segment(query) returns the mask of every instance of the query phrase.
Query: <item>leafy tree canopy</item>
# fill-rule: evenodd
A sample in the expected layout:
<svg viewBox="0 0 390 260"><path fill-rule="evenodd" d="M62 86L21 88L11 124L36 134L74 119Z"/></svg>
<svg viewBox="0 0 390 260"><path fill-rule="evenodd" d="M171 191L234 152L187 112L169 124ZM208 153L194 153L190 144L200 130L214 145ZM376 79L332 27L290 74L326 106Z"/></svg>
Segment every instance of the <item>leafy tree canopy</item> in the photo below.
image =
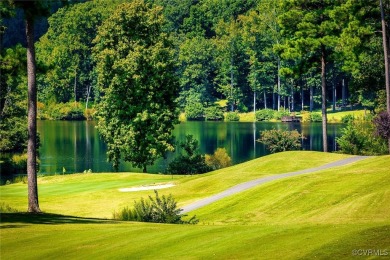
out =
<svg viewBox="0 0 390 260"><path fill-rule="evenodd" d="M161 8L146 4L141 0L119 5L110 17L100 27L95 41L96 45L94 49L99 88L103 95L98 108L98 128L108 146L108 157L117 170L121 158L146 171L146 167L151 164L159 157L163 156L166 151L173 150L170 136L178 117L175 101L178 89L178 81L175 75L174 51L167 35L161 31L164 21Z"/></svg>

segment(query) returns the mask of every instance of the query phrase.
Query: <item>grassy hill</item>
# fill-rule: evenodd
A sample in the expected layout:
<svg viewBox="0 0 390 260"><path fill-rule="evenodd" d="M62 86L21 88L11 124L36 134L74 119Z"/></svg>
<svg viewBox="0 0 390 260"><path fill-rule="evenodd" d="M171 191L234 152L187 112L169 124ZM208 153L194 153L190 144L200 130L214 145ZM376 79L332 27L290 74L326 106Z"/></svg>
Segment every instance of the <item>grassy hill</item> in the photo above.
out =
<svg viewBox="0 0 390 260"><path fill-rule="evenodd" d="M373 157L348 165L276 181L259 186L219 201L189 214L196 214L200 221L198 225L175 225L117 222L101 219L90 219L91 217L110 218L113 211L132 204L134 200L152 194L154 191L118 192L119 188L156 183L174 183L176 187L160 190L161 195L172 193L182 206L219 192L239 183L264 176L306 169L344 158L346 155L311 152L287 152L264 157L245 163L203 175L191 176L177 176L132 174L82 174L59 176L39 177L40 204L43 211L62 215L47 214L34 217L22 214L2 214L1 227L1 258L8 259L65 258L119 258L165 259L173 258L196 259L202 258L227 259L260 258L264 259L329 258L352 258L354 253L362 255L372 252L390 255L390 174L388 163L390 156ZM26 209L26 185L19 183L0 187L1 202L19 210Z"/></svg>

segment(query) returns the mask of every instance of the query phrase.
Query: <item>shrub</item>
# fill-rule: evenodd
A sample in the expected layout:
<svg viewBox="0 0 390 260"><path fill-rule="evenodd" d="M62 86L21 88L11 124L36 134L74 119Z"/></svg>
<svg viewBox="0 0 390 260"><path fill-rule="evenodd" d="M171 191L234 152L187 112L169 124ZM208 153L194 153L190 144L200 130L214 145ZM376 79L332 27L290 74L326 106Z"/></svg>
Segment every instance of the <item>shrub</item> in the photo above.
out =
<svg viewBox="0 0 390 260"><path fill-rule="evenodd" d="M322 122L322 115L319 113L310 113L310 122Z"/></svg>
<svg viewBox="0 0 390 260"><path fill-rule="evenodd" d="M228 112L226 115L225 119L227 120L225 121L238 121L240 120L240 116L239 116L238 112Z"/></svg>
<svg viewBox="0 0 390 260"><path fill-rule="evenodd" d="M48 111L47 113L49 118L55 120L85 120L83 107L80 103L76 102L70 102L68 103L64 103L54 104L50 106L49 105Z"/></svg>
<svg viewBox="0 0 390 260"><path fill-rule="evenodd" d="M388 111L382 111L373 121L373 122L375 126L375 131L377 135L387 139L390 138L390 113L386 112Z"/></svg>
<svg viewBox="0 0 390 260"><path fill-rule="evenodd" d="M217 121L219 121L223 119L223 112L220 107L214 106L210 107L209 107L204 110L205 112L205 116L206 120Z"/></svg>
<svg viewBox="0 0 390 260"><path fill-rule="evenodd" d="M185 224L195 224L199 222L194 215L189 221L181 220L184 215L180 214L181 209L177 208L177 203L171 194L167 198L164 194L161 199L157 191L158 190L154 190L155 198L149 196L149 200L144 200L142 197L140 201L135 201L133 210L127 207L123 209L118 213L114 213L114 218L119 220L128 221L152 222L157 223Z"/></svg>
<svg viewBox="0 0 390 260"><path fill-rule="evenodd" d="M374 124L371 122L355 121L351 121L342 131L341 137L337 138L336 141L340 148L340 152L343 153L357 155L378 155L387 153L387 148L386 141L382 138L374 134L375 130Z"/></svg>
<svg viewBox="0 0 390 260"><path fill-rule="evenodd" d="M273 118L277 120L281 120L282 118L282 117L286 116L290 116L290 112L287 110L281 109L283 110L278 111L274 111L274 116Z"/></svg>
<svg viewBox="0 0 390 260"><path fill-rule="evenodd" d="M199 102L190 102L186 105L185 110L187 120L203 120L204 118L204 109L203 105Z"/></svg>
<svg viewBox="0 0 390 260"><path fill-rule="evenodd" d="M206 164L204 155L200 154L199 149L198 140L194 139L192 135L186 135L186 140L179 143L179 147L184 150L185 154L181 154L170 163L167 168L167 172L171 174L194 174L198 173L199 174L211 171L211 168Z"/></svg>
<svg viewBox="0 0 390 260"><path fill-rule="evenodd" d="M207 165L214 170L215 170L231 166L232 165L232 161L225 148L218 148L214 153L213 155L208 155L208 153L205 157L205 160Z"/></svg>
<svg viewBox="0 0 390 260"><path fill-rule="evenodd" d="M257 141L262 143L266 145L268 149L271 153L275 153L284 151L299 150L301 149L301 144L300 140L303 136L296 130L291 131L283 130L277 130L273 129L271 130L265 130L261 132L261 138L257 140Z"/></svg>
<svg viewBox="0 0 390 260"><path fill-rule="evenodd" d="M19 211L15 209L9 206L9 205L2 202L0 205L0 213L16 213Z"/></svg>
<svg viewBox="0 0 390 260"><path fill-rule="evenodd" d="M305 112L301 112L302 122L322 122L322 115L319 113L313 112L309 112L303 111Z"/></svg>
<svg viewBox="0 0 390 260"><path fill-rule="evenodd" d="M271 109L264 109L256 111L256 120L259 121L269 121L274 118L274 115L275 111Z"/></svg>
<svg viewBox="0 0 390 260"><path fill-rule="evenodd" d="M96 109L94 108L87 108L89 109L85 109L84 112L84 117L88 120L93 120L95 117L96 113Z"/></svg>
<svg viewBox="0 0 390 260"><path fill-rule="evenodd" d="M355 120L355 117L353 115L349 114L347 115L346 115L341 118L341 122L347 124Z"/></svg>
<svg viewBox="0 0 390 260"><path fill-rule="evenodd" d="M27 172L27 154L14 154L11 159L11 165L13 174L26 174ZM14 182L19 182L24 180L22 179L18 180L14 179Z"/></svg>

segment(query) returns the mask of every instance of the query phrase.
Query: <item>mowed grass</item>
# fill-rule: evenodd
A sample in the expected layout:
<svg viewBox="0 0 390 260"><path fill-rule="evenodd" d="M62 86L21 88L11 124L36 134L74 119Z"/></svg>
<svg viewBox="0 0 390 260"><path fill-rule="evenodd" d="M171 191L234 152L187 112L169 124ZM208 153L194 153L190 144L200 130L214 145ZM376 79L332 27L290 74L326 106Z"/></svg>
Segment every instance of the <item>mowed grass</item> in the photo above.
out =
<svg viewBox="0 0 390 260"><path fill-rule="evenodd" d="M95 174L45 177L39 179L41 207L45 211L64 215L45 214L33 217L21 214L2 214L1 229L1 259L105 259L109 258L118 259L276 259L349 259L353 257L353 250L381 250L381 254L390 253L390 169L388 165L390 156L373 157L348 165L267 183L227 198L190 213L197 215L200 220L199 225L176 225L116 222L111 220L89 219L85 207L90 206L89 212L103 205L102 201L109 204L94 215L111 214L110 201L118 207L122 204L131 205L130 199L152 194L152 191L129 193L118 193L117 188L151 183L174 182L176 186L159 192L166 194L171 193L183 204L210 195L241 182L269 175L309 168L345 158L345 155L310 152L287 152L265 157L246 163L204 175L187 177L156 175L126 174ZM14 184L0 187L1 202L24 209L26 197L22 200L24 185ZM64 198L56 207L49 205L56 204L56 198ZM57 196L55 190L61 188ZM82 199L84 204L78 205Z"/></svg>
<svg viewBox="0 0 390 260"><path fill-rule="evenodd" d="M126 206L132 206L134 201L149 195L153 195L153 191L122 192L118 189L146 185L172 183L177 186L171 188L160 190L160 194L173 194L181 206L222 191L237 184L254 179L270 175L301 170L318 166L348 157L340 154L302 151L303 152L287 152L264 157L206 174L189 176L176 176L156 174L120 173L79 174L50 176L38 178L40 206L44 212L84 217L111 218L114 211ZM27 206L27 185L22 183L0 186L1 202L20 211L25 211Z"/></svg>

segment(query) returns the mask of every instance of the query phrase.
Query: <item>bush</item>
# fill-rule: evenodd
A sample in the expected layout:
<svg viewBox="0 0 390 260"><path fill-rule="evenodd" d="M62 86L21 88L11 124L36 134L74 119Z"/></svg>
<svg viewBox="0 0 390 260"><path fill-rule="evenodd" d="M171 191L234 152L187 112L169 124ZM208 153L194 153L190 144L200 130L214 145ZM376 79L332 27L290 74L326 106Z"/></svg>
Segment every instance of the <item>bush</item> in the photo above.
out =
<svg viewBox="0 0 390 260"><path fill-rule="evenodd" d="M232 165L232 161L225 148L218 148L214 153L213 155L208 155L208 153L205 157L205 160L207 165L214 170L215 170L231 166Z"/></svg>
<svg viewBox="0 0 390 260"><path fill-rule="evenodd" d="M9 205L2 202L0 205L0 213L16 213L19 211L15 209L9 206Z"/></svg>
<svg viewBox="0 0 390 260"><path fill-rule="evenodd" d="M341 118L341 122L347 124L355 120L355 117L353 115L349 114L347 115L346 115Z"/></svg>
<svg viewBox="0 0 390 260"><path fill-rule="evenodd" d="M322 115L318 113L310 113L310 122L322 122Z"/></svg>
<svg viewBox="0 0 390 260"><path fill-rule="evenodd" d="M386 112L388 111L382 111L373 121L373 122L375 126L375 131L377 135L383 138L387 138L386 139L390 138L390 113Z"/></svg>
<svg viewBox="0 0 390 260"><path fill-rule="evenodd" d="M187 221L181 220L184 215L180 214L181 209L177 208L177 203L171 194L167 197L163 195L160 199L157 190L154 190L155 194L155 199L149 196L149 200L144 200L142 197L141 200L137 202L135 200L133 210L127 207L123 209L118 213L114 213L114 218L119 220L126 221L132 221L149 222L160 223L183 224L195 224L199 222L194 215L190 220Z"/></svg>
<svg viewBox="0 0 390 260"><path fill-rule="evenodd" d="M375 130L374 124L370 122L355 121L351 121L342 131L341 137L337 138L336 141L340 148L340 152L343 153L355 155L378 155L387 153L387 148L386 141L382 138L374 134Z"/></svg>
<svg viewBox="0 0 390 260"><path fill-rule="evenodd" d="M185 108L185 112L187 120L204 120L204 108L202 104L198 102L191 102L187 104Z"/></svg>
<svg viewBox="0 0 390 260"><path fill-rule="evenodd" d="M194 139L192 135L187 135L185 141L179 143L179 147L184 150L185 154L181 154L170 163L167 168L167 172L171 174L199 174L211 171L211 168L206 164L205 160L205 156L200 154L199 149L198 141Z"/></svg>
<svg viewBox="0 0 390 260"><path fill-rule="evenodd" d="M271 109L264 109L256 111L256 120L259 121L269 121L274 118L275 111Z"/></svg>
<svg viewBox="0 0 390 260"><path fill-rule="evenodd" d="M301 113L302 118L302 122L322 122L322 115L320 113L310 112L306 112L306 111Z"/></svg>
<svg viewBox="0 0 390 260"><path fill-rule="evenodd" d="M44 113L46 118L54 120L83 120L85 119L83 106L80 103L76 102L68 102L70 103L65 103L53 104L49 106L47 111L43 112Z"/></svg>
<svg viewBox="0 0 390 260"><path fill-rule="evenodd" d="M261 138L257 140L257 141L262 143L266 145L268 149L271 153L275 153L284 151L299 150L301 149L301 144L300 140L303 136L296 130L291 131L283 130L277 130L273 129L271 130L265 130L261 132Z"/></svg>
<svg viewBox="0 0 390 260"><path fill-rule="evenodd" d="M238 112L228 112L226 115L225 119L227 120L225 121L238 121L240 120L240 116L239 116Z"/></svg>
<svg viewBox="0 0 390 260"><path fill-rule="evenodd" d="M290 116L290 112L287 110L283 110L285 109L278 111L274 111L274 116L273 118L277 120L281 120L282 118L282 117L286 116Z"/></svg>
<svg viewBox="0 0 390 260"><path fill-rule="evenodd" d="M12 160L11 158L13 168L16 173L26 173L27 171L27 158L28 158L27 154L16 154L12 156Z"/></svg>
<svg viewBox="0 0 390 260"><path fill-rule="evenodd" d="M220 107L214 106L213 106L205 109L205 116L206 120L215 121L219 121L223 119L223 112Z"/></svg>
<svg viewBox="0 0 390 260"><path fill-rule="evenodd" d="M96 113L96 109L94 108L87 108L89 109L85 109L84 112L84 117L88 120L93 120L95 117Z"/></svg>

